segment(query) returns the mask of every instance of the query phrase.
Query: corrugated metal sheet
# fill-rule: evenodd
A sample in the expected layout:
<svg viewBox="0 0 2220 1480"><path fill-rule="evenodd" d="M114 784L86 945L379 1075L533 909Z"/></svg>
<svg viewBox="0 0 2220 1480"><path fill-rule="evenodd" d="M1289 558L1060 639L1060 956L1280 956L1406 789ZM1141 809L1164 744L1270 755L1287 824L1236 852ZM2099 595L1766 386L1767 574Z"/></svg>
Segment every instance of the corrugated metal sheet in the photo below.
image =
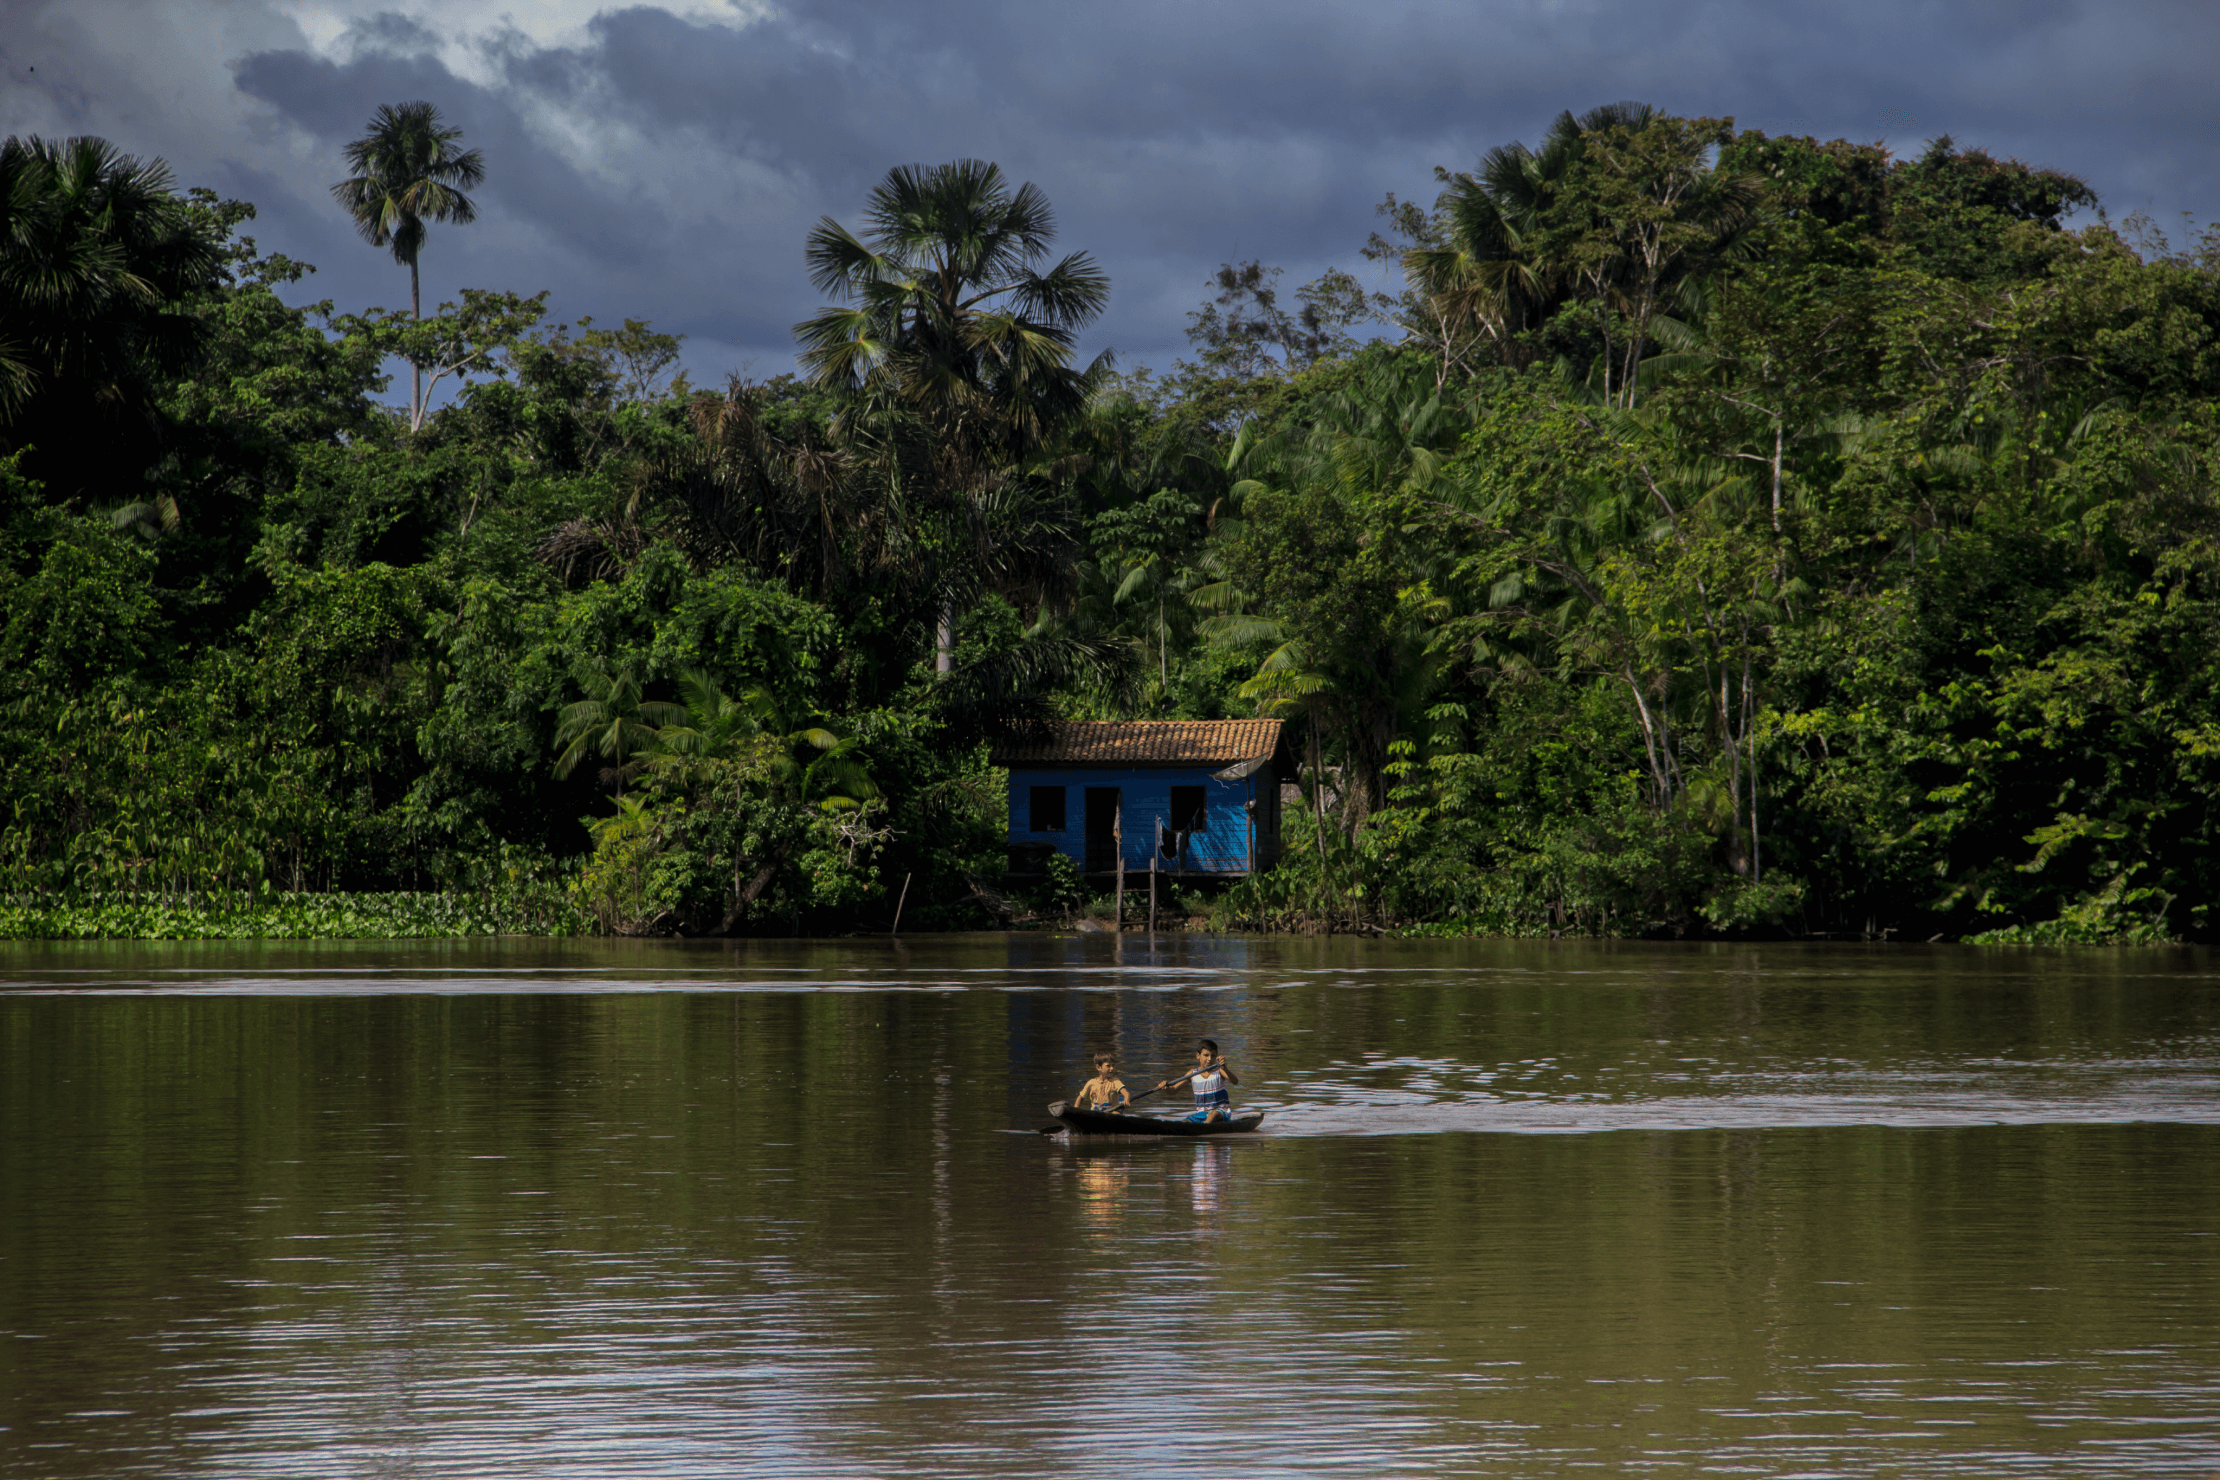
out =
<svg viewBox="0 0 2220 1480"><path fill-rule="evenodd" d="M992 762L1000 766L1143 766L1172 765L1217 767L1272 756L1280 743L1281 719L1243 719L1212 721L1057 722L1036 738L1004 742L993 749Z"/></svg>

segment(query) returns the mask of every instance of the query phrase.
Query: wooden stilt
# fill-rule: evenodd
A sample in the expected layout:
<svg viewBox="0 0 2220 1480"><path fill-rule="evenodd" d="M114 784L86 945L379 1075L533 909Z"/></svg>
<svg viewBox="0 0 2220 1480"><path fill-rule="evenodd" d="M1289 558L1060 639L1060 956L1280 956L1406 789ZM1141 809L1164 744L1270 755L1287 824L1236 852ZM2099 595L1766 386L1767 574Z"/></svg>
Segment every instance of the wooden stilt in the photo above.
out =
<svg viewBox="0 0 2220 1480"><path fill-rule="evenodd" d="M1113 836L1116 849L1116 862L1114 904L1114 929L1123 932L1123 898L1125 883L1125 862L1122 849L1122 816L1113 821Z"/></svg>
<svg viewBox="0 0 2220 1480"><path fill-rule="evenodd" d="M1249 778L1249 797L1246 804L1247 850L1245 865L1247 871L1252 874L1256 872L1258 867L1256 848L1257 833L1256 810L1258 803L1258 784L1254 773Z"/></svg>

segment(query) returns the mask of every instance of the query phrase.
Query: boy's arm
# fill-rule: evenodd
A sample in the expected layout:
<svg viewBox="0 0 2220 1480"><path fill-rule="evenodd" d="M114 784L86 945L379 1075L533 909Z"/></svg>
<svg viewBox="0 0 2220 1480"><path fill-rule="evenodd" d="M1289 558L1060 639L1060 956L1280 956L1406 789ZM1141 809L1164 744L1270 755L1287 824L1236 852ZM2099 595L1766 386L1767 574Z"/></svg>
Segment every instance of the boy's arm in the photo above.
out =
<svg viewBox="0 0 2220 1480"><path fill-rule="evenodd" d="M1230 1083L1237 1085L1241 1082L1228 1063L1222 1058L1217 1061L1216 1066L1225 1076Z"/></svg>

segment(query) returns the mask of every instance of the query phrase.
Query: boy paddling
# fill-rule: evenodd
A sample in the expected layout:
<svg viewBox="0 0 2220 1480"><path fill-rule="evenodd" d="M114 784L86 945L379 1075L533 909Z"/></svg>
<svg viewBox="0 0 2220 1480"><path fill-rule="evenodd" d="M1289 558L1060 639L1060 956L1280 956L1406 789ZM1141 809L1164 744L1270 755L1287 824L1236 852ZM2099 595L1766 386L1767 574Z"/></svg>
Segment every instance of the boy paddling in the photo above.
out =
<svg viewBox="0 0 2220 1480"><path fill-rule="evenodd" d="M1193 1088L1195 1111L1186 1118L1192 1121L1208 1123L1230 1118L1231 1108L1227 1085L1240 1083L1238 1077L1227 1063L1214 1040L1205 1038L1198 1041L1197 1066L1179 1079L1159 1081L1155 1089L1162 1090L1186 1083Z"/></svg>

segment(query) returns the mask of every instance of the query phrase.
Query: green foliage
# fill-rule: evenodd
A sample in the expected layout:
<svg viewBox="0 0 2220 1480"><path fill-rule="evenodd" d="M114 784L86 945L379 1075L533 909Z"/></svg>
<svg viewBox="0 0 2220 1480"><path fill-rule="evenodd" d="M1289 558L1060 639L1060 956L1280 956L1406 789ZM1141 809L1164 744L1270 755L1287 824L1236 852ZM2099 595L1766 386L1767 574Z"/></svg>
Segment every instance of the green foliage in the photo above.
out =
<svg viewBox="0 0 2220 1480"><path fill-rule="evenodd" d="M150 416L165 381L190 367L204 349L207 328L190 307L194 295L217 282L222 263L217 233L173 191L167 164L128 157L100 138L48 141L35 137L0 140L0 454L27 454L26 472L78 507L141 487L145 468L162 454L159 422Z"/></svg>
<svg viewBox="0 0 2220 1480"><path fill-rule="evenodd" d="M997 728L1034 718L1282 716L1296 760L1275 869L1178 907L1221 928L1436 933L1954 937L1997 944L2209 938L2220 890L2220 237L2172 246L2147 222L2075 224L2095 199L2079 180L1941 140L1914 160L1843 140L1780 139L1630 103L1560 116L1535 147L1508 143L1442 180L1432 209L1391 198L1368 254L1405 272L1399 296L1330 274L1282 299L1274 268L1229 263L1191 322L1196 358L1163 377L1072 358L1109 285L1084 253L1051 260L1047 199L977 161L894 171L870 198L861 236L826 220L808 246L828 307L798 329L807 375L701 393L675 372L681 340L642 321L549 323L545 294L466 288L431 315L283 301L311 270L242 236L253 207L194 191L96 141L7 143L0 170L0 935L873 931L935 929L1061 918L1096 905L1067 859L1030 887L1006 888L1006 781L986 763ZM343 193L358 226L413 268L425 221L465 219L479 163L428 110L380 118ZM408 413L378 405L392 356L413 367ZM1368 316L1399 337L1358 345Z"/></svg>
<svg viewBox="0 0 2220 1480"><path fill-rule="evenodd" d="M1344 358L1356 350L1357 342L1348 330L1373 314L1376 304L1347 273L1335 271L1297 290L1298 308L1292 312L1279 305L1277 281L1284 270L1254 260L1221 266L1212 281L1217 294L1189 317L1188 339L1197 348L1202 369L1242 381L1278 371L1296 372L1328 360Z"/></svg>
<svg viewBox="0 0 2220 1480"><path fill-rule="evenodd" d="M31 696L97 692L166 656L167 641L153 584L155 557L143 546L116 533L106 521L68 514L43 503L38 486L19 474L17 455L0 458L0 623L0 701L22 702Z"/></svg>
<svg viewBox="0 0 2220 1480"><path fill-rule="evenodd" d="M551 888L483 897L454 891L382 893L308 893L242 892L178 897L145 893L75 893L66 899L0 894L0 940L411 939L496 935L565 936L585 933L586 921L572 910L560 890Z"/></svg>
<svg viewBox="0 0 2220 1480"><path fill-rule="evenodd" d="M510 358L545 314L546 292L528 297L511 292L465 288L459 302L442 302L434 314L424 317L415 305L405 311L374 308L362 314L341 316L334 325L346 338L360 340L380 355L400 358L411 366L414 386L409 430L421 430L434 392L440 381L475 374L500 379L509 374Z"/></svg>
<svg viewBox="0 0 2220 1480"><path fill-rule="evenodd" d="M1053 922L1067 921L1085 910L1089 900L1089 892L1078 864L1062 852L1050 853L1043 862L1041 876L1037 881L1023 884L1012 893L1013 902L1035 919Z"/></svg>
<svg viewBox="0 0 2220 1480"><path fill-rule="evenodd" d="M619 796L617 816L587 823L596 845L578 884L577 898L606 931L635 935L660 929L728 933L743 926L765 896L794 914L854 910L881 892L869 869L894 831L878 824L885 807L857 737L836 735L822 723L789 718L770 689L757 687L736 698L725 693L704 670L680 675L681 704L642 700L633 668L616 675L591 671L581 678L588 697L565 708L556 770L566 773L592 744L612 759L640 758L603 774L642 777L643 794Z"/></svg>

